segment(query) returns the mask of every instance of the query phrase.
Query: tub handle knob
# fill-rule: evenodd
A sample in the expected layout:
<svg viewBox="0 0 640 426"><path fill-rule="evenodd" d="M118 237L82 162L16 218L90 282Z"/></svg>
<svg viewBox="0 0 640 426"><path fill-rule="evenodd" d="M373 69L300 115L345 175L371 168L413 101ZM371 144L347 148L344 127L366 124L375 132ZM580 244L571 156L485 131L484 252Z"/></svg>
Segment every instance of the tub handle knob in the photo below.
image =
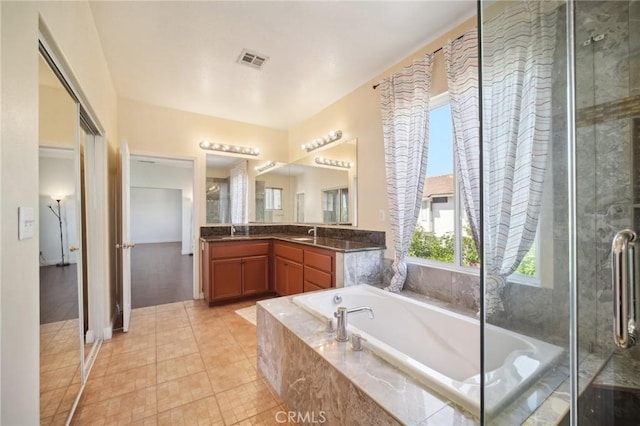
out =
<svg viewBox="0 0 640 426"><path fill-rule="evenodd" d="M333 303L337 305L338 303L339 305L342 301L342 297L338 294L336 294L333 298Z"/></svg>
<svg viewBox="0 0 640 426"><path fill-rule="evenodd" d="M363 347L362 343L366 341L368 341L360 335L358 334L353 334L351 338L351 345L353 350L356 351L362 351Z"/></svg>

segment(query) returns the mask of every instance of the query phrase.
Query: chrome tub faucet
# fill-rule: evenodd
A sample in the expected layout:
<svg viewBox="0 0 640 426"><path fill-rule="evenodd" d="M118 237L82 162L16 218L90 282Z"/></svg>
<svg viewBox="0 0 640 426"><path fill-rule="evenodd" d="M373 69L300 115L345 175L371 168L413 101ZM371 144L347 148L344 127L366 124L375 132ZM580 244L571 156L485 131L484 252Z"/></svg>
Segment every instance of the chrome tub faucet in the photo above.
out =
<svg viewBox="0 0 640 426"><path fill-rule="evenodd" d="M345 342L349 340L347 333L347 315L353 313L365 312L369 312L369 318L374 320L374 314L373 310L369 307L364 306L350 309L348 309L345 307L338 307L336 312L334 312L334 316L337 320L337 328L336 333L335 340L341 342Z"/></svg>
<svg viewBox="0 0 640 426"><path fill-rule="evenodd" d="M230 230L230 236L233 237L235 235L236 229L234 225L232 224L231 223Z"/></svg>

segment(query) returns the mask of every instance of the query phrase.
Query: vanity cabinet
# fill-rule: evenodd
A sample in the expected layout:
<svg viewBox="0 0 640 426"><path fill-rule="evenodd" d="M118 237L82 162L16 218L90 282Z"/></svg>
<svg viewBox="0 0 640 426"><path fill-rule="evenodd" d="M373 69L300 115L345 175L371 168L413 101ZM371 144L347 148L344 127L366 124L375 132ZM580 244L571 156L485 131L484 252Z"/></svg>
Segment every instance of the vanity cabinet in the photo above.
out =
<svg viewBox="0 0 640 426"><path fill-rule="evenodd" d="M302 248L297 244L292 244L281 242L274 242L274 289L277 294L281 296L303 293L303 259L304 253Z"/></svg>
<svg viewBox="0 0 640 426"><path fill-rule="evenodd" d="M334 251L286 241L255 240L245 241L201 241L201 274L205 299L210 306L218 302L230 301L246 297L274 293L283 296L335 287L336 268Z"/></svg>
<svg viewBox="0 0 640 426"><path fill-rule="evenodd" d="M278 295L289 295L335 287L335 252L299 244L280 242L274 242L274 273L275 290Z"/></svg>
<svg viewBox="0 0 640 426"><path fill-rule="evenodd" d="M269 293L269 270L270 242L245 241L241 242L203 243L202 256L202 265L203 289L206 301L211 305L216 302L230 300L248 296L264 294Z"/></svg>
<svg viewBox="0 0 640 426"><path fill-rule="evenodd" d="M335 251L313 248L304 248L304 278L303 291L306 292L335 287Z"/></svg>

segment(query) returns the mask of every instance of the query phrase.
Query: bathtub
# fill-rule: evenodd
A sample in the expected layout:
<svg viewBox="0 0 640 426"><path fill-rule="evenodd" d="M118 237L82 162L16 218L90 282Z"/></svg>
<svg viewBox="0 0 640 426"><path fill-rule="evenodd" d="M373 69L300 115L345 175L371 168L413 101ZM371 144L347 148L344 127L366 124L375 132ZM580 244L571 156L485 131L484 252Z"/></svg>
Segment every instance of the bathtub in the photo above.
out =
<svg viewBox="0 0 640 426"><path fill-rule="evenodd" d="M369 285L359 285L343 288L316 292L294 297L292 302L325 321L332 317L338 306L354 307L368 306L373 309L375 316L372 320L367 313L349 314L348 319L348 332L361 334L366 339L365 346L379 356L425 385L466 409L476 416L480 415L480 321L429 304L379 289ZM488 371L485 375L485 410L491 414L514 398L545 371L563 352L562 348L488 324L485 333ZM333 303L336 294L343 298L339 304Z"/></svg>

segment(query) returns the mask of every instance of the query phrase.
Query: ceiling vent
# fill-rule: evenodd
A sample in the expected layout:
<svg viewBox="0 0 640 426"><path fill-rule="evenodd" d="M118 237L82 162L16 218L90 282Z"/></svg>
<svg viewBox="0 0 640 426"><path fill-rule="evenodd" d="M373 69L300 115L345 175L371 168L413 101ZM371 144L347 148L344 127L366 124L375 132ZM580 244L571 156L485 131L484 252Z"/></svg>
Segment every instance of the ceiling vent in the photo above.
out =
<svg viewBox="0 0 640 426"><path fill-rule="evenodd" d="M244 48L237 60L238 64L243 64L251 67L255 69L261 69L264 63L269 59L267 56L254 52L250 51Z"/></svg>

